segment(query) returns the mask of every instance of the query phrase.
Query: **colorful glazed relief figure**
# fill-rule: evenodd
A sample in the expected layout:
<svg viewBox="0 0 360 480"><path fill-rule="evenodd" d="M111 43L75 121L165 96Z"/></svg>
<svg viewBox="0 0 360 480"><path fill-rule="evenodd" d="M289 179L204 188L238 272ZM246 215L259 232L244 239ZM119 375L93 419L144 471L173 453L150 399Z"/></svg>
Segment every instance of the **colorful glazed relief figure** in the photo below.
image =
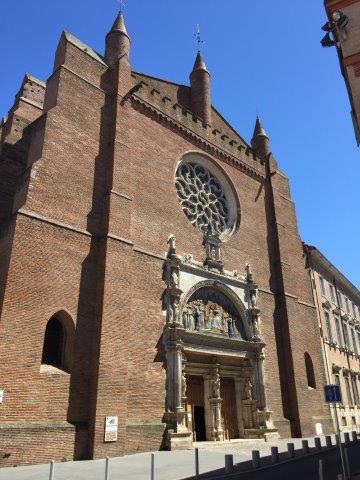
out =
<svg viewBox="0 0 360 480"><path fill-rule="evenodd" d="M234 308L226 308L226 305L221 305L209 299L197 299L191 301L184 307L182 315L183 325L186 330L193 331L214 333L218 334L225 335L231 338L243 338L241 331L241 320L239 316L235 314Z"/></svg>
<svg viewBox="0 0 360 480"><path fill-rule="evenodd" d="M195 320L191 306L186 306L183 311L182 316L183 325L186 330L194 331L195 329Z"/></svg>
<svg viewBox="0 0 360 480"><path fill-rule="evenodd" d="M195 329L198 331L203 330L205 325L204 318L205 318L204 313L204 306L202 301L198 299L195 303L195 315L194 313L195 321Z"/></svg>

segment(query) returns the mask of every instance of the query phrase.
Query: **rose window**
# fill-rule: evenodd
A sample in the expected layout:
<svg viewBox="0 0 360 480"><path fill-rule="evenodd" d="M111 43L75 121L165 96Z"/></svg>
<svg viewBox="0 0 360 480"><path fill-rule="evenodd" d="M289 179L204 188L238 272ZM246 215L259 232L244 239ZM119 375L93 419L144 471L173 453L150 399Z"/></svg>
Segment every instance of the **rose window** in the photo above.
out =
<svg viewBox="0 0 360 480"><path fill-rule="evenodd" d="M229 219L229 208L227 199L220 183L216 177L207 169L198 163L188 162L180 164L176 172L176 176L175 183L178 197L182 208L189 221L204 234L215 235L220 235L225 232L228 227Z"/></svg>

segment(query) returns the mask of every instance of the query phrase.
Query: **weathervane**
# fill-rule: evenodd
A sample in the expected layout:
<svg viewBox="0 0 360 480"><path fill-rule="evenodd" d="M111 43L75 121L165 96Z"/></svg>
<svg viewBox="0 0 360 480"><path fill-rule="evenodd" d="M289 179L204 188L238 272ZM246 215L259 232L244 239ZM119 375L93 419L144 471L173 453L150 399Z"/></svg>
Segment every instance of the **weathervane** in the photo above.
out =
<svg viewBox="0 0 360 480"><path fill-rule="evenodd" d="M124 6L125 8L125 4L124 0L117 0L117 1L120 5L120 13L122 13L123 9Z"/></svg>
<svg viewBox="0 0 360 480"><path fill-rule="evenodd" d="M204 43L204 42L201 37L200 31L199 24L197 24L197 31L193 34L196 39L198 46L198 50L200 50L200 45Z"/></svg>

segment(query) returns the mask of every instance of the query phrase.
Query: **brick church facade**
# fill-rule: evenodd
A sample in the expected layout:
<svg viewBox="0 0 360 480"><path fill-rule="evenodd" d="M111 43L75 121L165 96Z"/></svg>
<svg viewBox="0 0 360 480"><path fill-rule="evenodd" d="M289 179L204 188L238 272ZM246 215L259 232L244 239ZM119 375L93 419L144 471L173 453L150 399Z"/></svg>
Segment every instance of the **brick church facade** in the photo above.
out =
<svg viewBox="0 0 360 480"><path fill-rule="evenodd" d="M288 182L271 153L268 138L258 118L251 144L247 143L211 104L210 75L199 52L190 76L190 86L180 85L131 70L130 42L121 13L106 37L105 56L101 56L68 33L62 33L56 52L53 72L45 84L27 74L7 118L2 122L0 152L0 391L0 463L4 466L63 459L97 458L153 449L191 448L193 441L311 435L321 427L324 433L332 429L330 414L323 401L322 386L325 380L316 313Z"/></svg>

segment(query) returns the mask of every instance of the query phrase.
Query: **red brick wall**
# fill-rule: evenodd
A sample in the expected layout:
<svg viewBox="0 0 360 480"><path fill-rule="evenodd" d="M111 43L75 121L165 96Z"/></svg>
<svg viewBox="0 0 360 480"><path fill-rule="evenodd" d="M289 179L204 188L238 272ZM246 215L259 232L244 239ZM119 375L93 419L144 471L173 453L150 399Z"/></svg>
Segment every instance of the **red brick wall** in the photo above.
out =
<svg viewBox="0 0 360 480"><path fill-rule="evenodd" d="M264 339L266 343L265 380L269 407L282 434L289 435L289 417L296 415L303 433L313 433L313 417L325 416L319 391L307 390L303 355L307 350L313 358L320 386L322 379L322 364L313 309L297 302L313 303L304 266L293 206L289 201L287 181L278 173L273 180L275 208L269 213L263 167L247 152L233 148L237 161L224 154L229 148L227 141L195 122L192 136L131 101L127 93L137 82L124 58L116 68L106 73L104 66L62 37L56 56L56 70L49 80L45 98L45 115L32 131L27 163L32 169L25 203L16 218L15 230L8 242L12 249L0 322L0 388L5 388L5 401L0 407L0 423L18 422L20 441L13 442L8 464L25 463L31 459L24 454L33 422L71 422L82 427L88 436L55 430L38 434L34 451L46 442L42 460L70 455L99 457L156 448L162 444L165 394L165 369L161 334L165 320L162 311L162 268L167 239L170 233L175 235L178 253L192 253L197 261L204 258L201 235L187 220L180 207L174 187L174 172L183 154L192 151L201 152L223 169L233 184L240 202L241 219L239 228L222 249L225 269L243 271L245 264L250 263L260 290L259 301ZM43 338L47 320L60 309L68 312L76 325L74 362L71 373L45 374L40 371ZM118 442L104 444L104 416L119 416ZM188 91L166 83L163 93L178 101L179 90L184 97ZM213 124L236 136L213 110ZM0 448L6 451L8 439L0 437ZM2 271L6 270L6 258L0 261ZM235 167L238 160L249 166Z"/></svg>
<svg viewBox="0 0 360 480"><path fill-rule="evenodd" d="M45 425L35 424L31 425L27 424L23 426L21 424L13 425L1 425L0 430L1 441L0 450L0 467L5 467L36 463L40 464L45 463L52 459L58 461L69 461L75 458L80 459L84 459L88 458L87 447L88 442L86 429L80 428L76 429L74 426L67 424L58 425L54 424ZM73 449L76 442L76 450Z"/></svg>

